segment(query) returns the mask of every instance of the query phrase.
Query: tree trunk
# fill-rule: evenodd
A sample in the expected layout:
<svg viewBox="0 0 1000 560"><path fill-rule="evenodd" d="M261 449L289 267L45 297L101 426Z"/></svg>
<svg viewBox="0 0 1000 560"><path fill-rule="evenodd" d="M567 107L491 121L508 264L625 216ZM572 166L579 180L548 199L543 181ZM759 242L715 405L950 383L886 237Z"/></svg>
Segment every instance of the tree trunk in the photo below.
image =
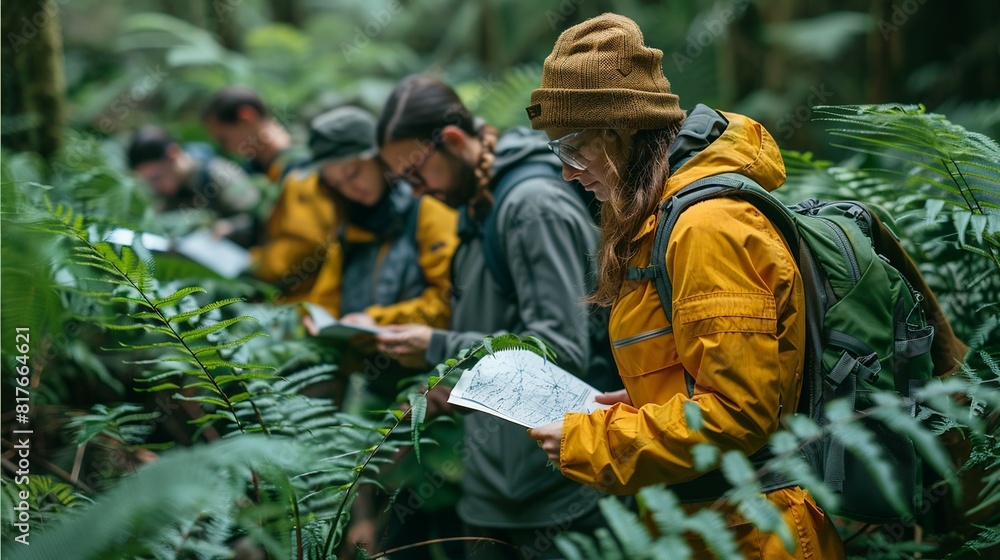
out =
<svg viewBox="0 0 1000 560"><path fill-rule="evenodd" d="M210 4L216 8L210 8L210 12L208 16L212 23L216 35L223 46L231 51L243 52L242 35L235 11L235 2L232 1L228 3L224 1L220 3L213 2Z"/></svg>
<svg viewBox="0 0 1000 560"><path fill-rule="evenodd" d="M200 0L161 0L162 11L167 14L192 24L200 28L204 29L208 28L206 19L207 13L214 3L212 2L203 2Z"/></svg>
<svg viewBox="0 0 1000 560"><path fill-rule="evenodd" d="M298 28L301 28L303 22L301 9L297 0L270 0L271 13L273 22L286 23Z"/></svg>
<svg viewBox="0 0 1000 560"><path fill-rule="evenodd" d="M65 79L63 69L63 52L57 5L54 0L25 0L20 2L6 4L0 22L0 33L3 41L2 46L2 113L5 123L2 143L12 149L35 151L48 159L58 151L62 142L62 130L65 125Z"/></svg>

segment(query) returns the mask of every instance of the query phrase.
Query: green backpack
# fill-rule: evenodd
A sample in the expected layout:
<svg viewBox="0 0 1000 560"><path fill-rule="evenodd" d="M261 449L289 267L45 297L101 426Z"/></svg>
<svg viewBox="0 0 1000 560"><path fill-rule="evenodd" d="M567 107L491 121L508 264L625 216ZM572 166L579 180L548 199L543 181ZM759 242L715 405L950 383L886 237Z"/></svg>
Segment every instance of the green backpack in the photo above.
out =
<svg viewBox="0 0 1000 560"><path fill-rule="evenodd" d="M693 204L721 196L749 201L777 227L790 247L800 269L806 294L807 360L799 411L821 424L826 423L824 408L832 399L846 398L852 402L857 412L873 406L871 396L874 391L892 391L904 397L933 377L931 350L934 328L926 323L921 306L923 296L877 251L872 239L873 213L861 203L846 201L820 203L813 198L788 208L757 184L743 175L727 173L695 181L661 204L650 267L629 269L629 279L652 278L664 310L672 320L672 290L665 259L669 238L680 214ZM839 515L879 524L900 519L901 515L885 498L861 460L845 450L841 443L828 435L803 450L807 460L831 490L840 495ZM910 440L875 420L863 419L865 427L872 431L886 458L891 462L903 499L914 508L920 496L922 464ZM778 475L761 481L765 491L795 483ZM766 448L750 458L757 463L767 459ZM680 489L700 484L697 478ZM706 497L695 491L692 501Z"/></svg>

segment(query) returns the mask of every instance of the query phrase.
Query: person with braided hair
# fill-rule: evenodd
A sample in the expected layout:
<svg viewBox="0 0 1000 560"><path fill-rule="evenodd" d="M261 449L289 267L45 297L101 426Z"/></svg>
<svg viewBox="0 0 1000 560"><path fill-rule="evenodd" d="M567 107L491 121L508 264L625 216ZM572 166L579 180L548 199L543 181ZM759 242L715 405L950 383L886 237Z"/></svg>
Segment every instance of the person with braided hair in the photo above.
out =
<svg viewBox="0 0 1000 560"><path fill-rule="evenodd" d="M413 185L414 193L431 195L459 209L459 245L452 260L452 313L449 330L422 326L400 326L378 338L379 349L412 367L435 365L480 342L486 335L506 332L536 336L550 344L558 356L560 366L580 376L588 372L592 355L589 328L601 328L588 319L589 308L583 301L589 292L590 257L597 245L597 233L591 217L580 196L558 175L559 163L548 150L545 135L517 128L499 135L496 129L475 119L449 86L429 76L410 76L395 88L382 112L377 132L382 157L389 169ZM547 467L546 460L521 427L480 412L470 412L464 417L465 439L461 452L465 469L457 511L470 536L488 537L511 544L523 558L559 558L553 539L562 530L590 532L604 524L596 504L602 493L569 481ZM486 247L490 228L497 228L498 253L509 274L510 289L505 290L488 266ZM478 543L468 546L468 558L512 558L511 549ZM428 394L429 401L443 407L448 388L440 384Z"/></svg>

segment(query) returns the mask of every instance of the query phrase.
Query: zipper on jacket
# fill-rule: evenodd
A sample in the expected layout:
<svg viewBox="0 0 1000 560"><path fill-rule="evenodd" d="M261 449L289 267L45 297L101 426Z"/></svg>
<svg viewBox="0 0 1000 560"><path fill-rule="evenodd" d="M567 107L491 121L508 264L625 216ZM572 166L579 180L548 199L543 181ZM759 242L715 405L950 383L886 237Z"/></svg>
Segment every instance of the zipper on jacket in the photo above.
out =
<svg viewBox="0 0 1000 560"><path fill-rule="evenodd" d="M827 218L820 217L818 218L831 229L839 242L841 250L845 257L849 265L851 275L853 284L857 284L861 278L860 269L855 256L848 239L843 231L839 226Z"/></svg>
<svg viewBox="0 0 1000 560"><path fill-rule="evenodd" d="M613 342L613 347L618 348L636 343L656 337L665 334L672 333L672 325L664 328L654 330L624 338Z"/></svg>

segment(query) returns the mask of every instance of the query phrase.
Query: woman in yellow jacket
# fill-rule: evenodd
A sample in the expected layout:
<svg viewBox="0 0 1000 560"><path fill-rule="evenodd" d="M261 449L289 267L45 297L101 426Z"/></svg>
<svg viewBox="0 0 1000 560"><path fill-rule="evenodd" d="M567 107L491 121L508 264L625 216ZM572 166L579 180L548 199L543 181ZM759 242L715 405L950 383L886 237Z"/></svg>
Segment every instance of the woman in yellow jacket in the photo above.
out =
<svg viewBox="0 0 1000 560"><path fill-rule="evenodd" d="M603 397L610 408L588 414L566 414L565 420L530 431L565 476L612 494L629 494L648 484L665 483L677 492L690 511L710 506L719 495L717 472L703 475L694 468L691 447L704 442L750 455L762 449L779 426L781 414L796 411L805 359L805 308L802 281L788 247L774 226L748 202L723 198L697 204L680 215L666 249L667 272L673 283L673 316L666 317L651 279L629 280L628 268L649 266L659 203L695 180L724 172L741 172L769 190L780 187L786 175L778 147L763 126L742 115L718 112L699 104L689 115L680 109L661 68L662 51L645 46L638 26L628 18L606 13L562 32L544 66L541 87L532 93L528 113L534 128L545 130L562 162L564 178L578 180L603 203L597 301L612 305L609 327L616 362L626 390ZM766 492L798 541L790 554L776 535L759 532L730 506L721 506L745 558L843 558L843 543L829 518L804 489L790 485ZM684 406L690 401L700 408L705 427L693 432L685 423ZM696 557L709 556L703 541L690 537Z"/></svg>
<svg viewBox="0 0 1000 560"><path fill-rule="evenodd" d="M441 328L449 321L450 263L457 244L457 212L432 197L414 198L409 184L391 179L378 158L374 135L376 120L370 113L355 107L342 107L316 117L310 125L310 149L313 155L311 167L317 171L319 190L332 200L336 211L336 241L331 247L308 298L345 322L365 325L420 324Z"/></svg>

